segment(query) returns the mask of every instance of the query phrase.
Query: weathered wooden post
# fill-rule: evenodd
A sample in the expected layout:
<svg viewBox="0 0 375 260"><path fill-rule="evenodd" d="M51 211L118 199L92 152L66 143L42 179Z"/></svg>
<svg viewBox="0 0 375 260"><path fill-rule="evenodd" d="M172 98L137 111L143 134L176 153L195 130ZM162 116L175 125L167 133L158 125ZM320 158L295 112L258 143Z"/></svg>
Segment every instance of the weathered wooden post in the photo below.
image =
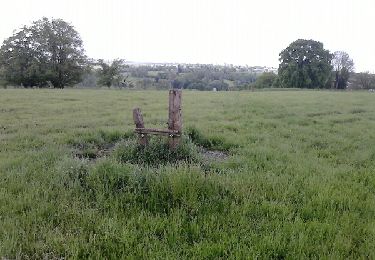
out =
<svg viewBox="0 0 375 260"><path fill-rule="evenodd" d="M143 129L144 127L144 123L142 114L140 108L136 108L134 109L133 110L133 119L137 129ZM148 144L148 139L146 134L142 133L138 133L139 139L139 143L144 146Z"/></svg>
<svg viewBox="0 0 375 260"><path fill-rule="evenodd" d="M181 90L173 89L169 91L169 112L168 129L172 131L177 133L178 134L173 134L171 133L169 136L169 145L171 149L174 149L179 145L182 128L182 124L181 103Z"/></svg>
<svg viewBox="0 0 375 260"><path fill-rule="evenodd" d="M146 146L148 143L148 139L147 135L163 135L169 137L169 145L170 149L175 149L180 143L180 139L182 132L182 125L181 102L181 90L174 89L169 91L169 108L168 129L161 129L145 128L144 125L143 117L139 108L133 109L133 119L136 126L135 132L138 134L139 140L140 145Z"/></svg>

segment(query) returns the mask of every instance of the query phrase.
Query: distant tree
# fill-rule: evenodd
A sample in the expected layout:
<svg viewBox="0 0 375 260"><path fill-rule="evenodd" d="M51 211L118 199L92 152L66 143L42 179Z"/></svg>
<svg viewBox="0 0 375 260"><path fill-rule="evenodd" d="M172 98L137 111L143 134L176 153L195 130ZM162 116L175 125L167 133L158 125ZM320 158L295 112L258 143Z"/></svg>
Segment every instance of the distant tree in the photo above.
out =
<svg viewBox="0 0 375 260"><path fill-rule="evenodd" d="M177 74L182 73L182 67L179 63L177 66Z"/></svg>
<svg viewBox="0 0 375 260"><path fill-rule="evenodd" d="M141 66L137 67L134 67L131 72L131 76L133 77L144 78L148 77L148 70L149 70L147 66Z"/></svg>
<svg viewBox="0 0 375 260"><path fill-rule="evenodd" d="M152 80L149 78L143 78L142 80L138 82L142 89L146 89L153 86L152 84Z"/></svg>
<svg viewBox="0 0 375 260"><path fill-rule="evenodd" d="M329 82L331 73L331 62L332 56L329 51L324 49L322 42L300 39L293 42L285 49L280 53L278 74L280 78L280 82L283 87L308 88L325 88Z"/></svg>
<svg viewBox="0 0 375 260"><path fill-rule="evenodd" d="M51 84L57 88L75 84L79 82L86 66L86 58L80 36L73 26L60 19L51 19L44 18L35 22L29 27L25 26L20 30L4 41L0 49L0 66L3 67L5 79L8 83L27 87L36 86L42 87Z"/></svg>
<svg viewBox="0 0 375 260"><path fill-rule="evenodd" d="M134 83L133 87L138 88L144 88L167 89L172 88L206 90L212 90L214 87L218 90L241 89L247 89L250 84L256 81L256 73L253 67L230 66L199 64L184 64L179 66L181 73L177 73L176 65L128 66L124 69L121 77L125 78L120 85L126 87L133 81ZM110 63L107 66L103 65L104 70L109 70ZM116 85L118 83L112 83L112 85ZM126 77L129 75L128 80Z"/></svg>
<svg viewBox="0 0 375 260"><path fill-rule="evenodd" d="M160 79L167 79L168 75L166 72L158 72L157 77Z"/></svg>
<svg viewBox="0 0 375 260"><path fill-rule="evenodd" d="M367 72L355 73L353 76L353 84L355 88L364 89L370 89L375 88L375 76L374 74L370 74L367 70Z"/></svg>
<svg viewBox="0 0 375 260"><path fill-rule="evenodd" d="M263 73L257 77L256 82L255 80L254 87L257 88L269 88L274 87L274 84L277 79L277 75L275 73L271 72L265 72Z"/></svg>
<svg viewBox="0 0 375 260"><path fill-rule="evenodd" d="M205 90L205 89L207 85L208 84L203 83L205 82L200 81L196 81L194 82L189 85L189 89L204 90Z"/></svg>
<svg viewBox="0 0 375 260"><path fill-rule="evenodd" d="M335 51L333 55L332 63L335 79L334 87L337 89L345 89L347 86L350 75L354 70L354 63L353 61L346 52L340 51Z"/></svg>
<svg viewBox="0 0 375 260"><path fill-rule="evenodd" d="M97 74L95 70L87 70L83 75L81 80L77 85L80 87L96 87L97 85L98 78Z"/></svg>
<svg viewBox="0 0 375 260"><path fill-rule="evenodd" d="M171 85L173 89L181 89L183 88L185 84L185 81L186 80L177 78L171 81Z"/></svg>
<svg viewBox="0 0 375 260"><path fill-rule="evenodd" d="M98 85L107 86L108 88L112 86L113 85L119 85L122 79L122 77L121 73L124 68L124 60L120 59L113 60L111 64L105 63L103 59L99 59L97 63L100 67L98 70Z"/></svg>
<svg viewBox="0 0 375 260"><path fill-rule="evenodd" d="M169 80L164 79L160 79L155 87L157 88L155 89L163 89L165 90L170 88L171 84Z"/></svg>
<svg viewBox="0 0 375 260"><path fill-rule="evenodd" d="M206 89L208 90L212 90L212 89L216 88L216 90L221 91L225 90L229 90L229 86L228 83L225 82L220 80L215 80L211 82L210 82L207 87Z"/></svg>

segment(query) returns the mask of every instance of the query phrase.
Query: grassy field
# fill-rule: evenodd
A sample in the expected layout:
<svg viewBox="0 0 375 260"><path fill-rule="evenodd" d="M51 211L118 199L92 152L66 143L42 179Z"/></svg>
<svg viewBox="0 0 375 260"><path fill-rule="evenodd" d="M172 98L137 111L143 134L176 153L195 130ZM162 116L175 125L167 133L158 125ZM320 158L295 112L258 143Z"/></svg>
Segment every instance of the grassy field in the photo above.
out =
<svg viewBox="0 0 375 260"><path fill-rule="evenodd" d="M205 162L200 160L161 164L142 164L121 159L120 153L127 149L124 144L133 140L132 108L139 105L142 109L147 127L164 127L167 120L168 93L152 91L145 92L110 90L0 90L0 258L94 258L98 259L131 258L160 258L164 259L271 258L282 259L321 258L325 259L350 258L375 259L375 94L363 92L292 91L286 92L183 92L184 129L195 136L189 147L204 146L208 149L224 151L228 159Z"/></svg>

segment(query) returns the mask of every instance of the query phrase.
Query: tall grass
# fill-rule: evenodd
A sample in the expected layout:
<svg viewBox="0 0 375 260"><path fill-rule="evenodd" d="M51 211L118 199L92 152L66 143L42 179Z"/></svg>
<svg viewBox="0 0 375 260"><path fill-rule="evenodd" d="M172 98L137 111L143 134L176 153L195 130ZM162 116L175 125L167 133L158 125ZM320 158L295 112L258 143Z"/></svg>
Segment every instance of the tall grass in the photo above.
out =
<svg viewBox="0 0 375 260"><path fill-rule="evenodd" d="M375 234L375 96L370 93L328 92L312 91L219 93L203 92L183 92L184 130L189 139L178 153L171 155L163 141L155 139L148 150L139 151L133 140L132 107L141 106L147 127L164 127L167 115L167 92L139 92L92 90L0 90L0 257L25 259L56 258L94 258L98 259L133 258L201 258L206 259L229 258L327 258L375 258ZM224 151L230 155L226 160L215 162L208 168L200 162L197 146Z"/></svg>

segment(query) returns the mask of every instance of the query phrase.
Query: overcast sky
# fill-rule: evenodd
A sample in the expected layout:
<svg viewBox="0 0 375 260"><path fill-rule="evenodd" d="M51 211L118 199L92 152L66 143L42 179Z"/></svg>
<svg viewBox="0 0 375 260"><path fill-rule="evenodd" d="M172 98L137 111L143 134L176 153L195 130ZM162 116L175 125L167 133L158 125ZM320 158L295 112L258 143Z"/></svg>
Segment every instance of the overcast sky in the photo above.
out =
<svg viewBox="0 0 375 260"><path fill-rule="evenodd" d="M375 71L375 0L220 0L28 0L1 0L0 41L12 35L13 30L39 19L44 16L63 19L72 24L81 35L88 57L109 59L120 58L130 61L230 64L271 66L278 67L278 54L293 41L300 38L317 40L323 42L326 49L331 51L342 50L347 52L354 60L356 71Z"/></svg>

